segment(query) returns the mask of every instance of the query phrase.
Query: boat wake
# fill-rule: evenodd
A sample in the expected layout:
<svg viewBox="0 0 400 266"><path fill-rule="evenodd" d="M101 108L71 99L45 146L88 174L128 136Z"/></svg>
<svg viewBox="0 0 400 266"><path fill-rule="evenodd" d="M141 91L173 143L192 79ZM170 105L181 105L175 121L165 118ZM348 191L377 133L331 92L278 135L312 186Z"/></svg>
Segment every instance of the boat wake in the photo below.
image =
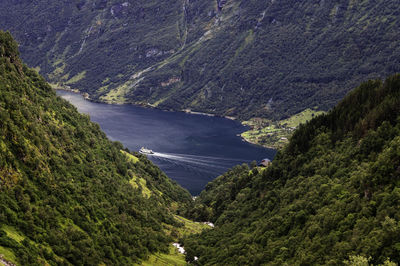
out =
<svg viewBox="0 0 400 266"><path fill-rule="evenodd" d="M222 157L204 156L185 154L164 153L156 152L152 153L154 154L148 154L149 157L170 163L184 168L188 170L195 170L203 172L207 172L215 174L217 172L221 173L234 166L235 165L243 163L247 163L250 161L243 159Z"/></svg>

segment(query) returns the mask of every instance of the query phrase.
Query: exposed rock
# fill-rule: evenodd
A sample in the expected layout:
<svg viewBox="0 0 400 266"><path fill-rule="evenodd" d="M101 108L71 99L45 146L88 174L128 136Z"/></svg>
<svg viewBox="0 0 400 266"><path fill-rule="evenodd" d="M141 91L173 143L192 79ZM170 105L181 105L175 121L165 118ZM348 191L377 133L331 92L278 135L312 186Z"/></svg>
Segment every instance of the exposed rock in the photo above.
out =
<svg viewBox="0 0 400 266"><path fill-rule="evenodd" d="M167 81L165 82L161 82L161 86L164 87L168 86L170 85L181 81L181 79L177 77L173 77L171 78Z"/></svg>
<svg viewBox="0 0 400 266"><path fill-rule="evenodd" d="M150 57L158 55L160 51L156 48L151 48L151 49L146 51L146 56L147 58Z"/></svg>
<svg viewBox="0 0 400 266"><path fill-rule="evenodd" d="M156 48L152 48L146 51L146 58L152 57L154 56L158 57L164 55L172 54L175 53L175 50L172 49L167 51L162 51Z"/></svg>
<svg viewBox="0 0 400 266"><path fill-rule="evenodd" d="M0 254L0 263L6 266L15 266L17 265L13 263L9 261L8 261L5 259L4 258L2 254Z"/></svg>

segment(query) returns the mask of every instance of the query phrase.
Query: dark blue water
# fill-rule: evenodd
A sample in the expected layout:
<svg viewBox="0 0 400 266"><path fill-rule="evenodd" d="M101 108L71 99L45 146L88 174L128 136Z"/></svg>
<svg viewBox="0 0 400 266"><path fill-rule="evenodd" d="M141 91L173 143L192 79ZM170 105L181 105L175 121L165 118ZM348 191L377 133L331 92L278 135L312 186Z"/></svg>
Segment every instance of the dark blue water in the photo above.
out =
<svg viewBox="0 0 400 266"><path fill-rule="evenodd" d="M265 158L273 159L276 150L267 149L245 142L237 135L246 130L240 123L224 118L188 114L181 112L167 112L155 109L150 109L129 105L110 105L90 102L84 99L81 95L65 91L58 91L57 94L74 104L81 113L90 114L91 120L98 123L111 140L119 141L133 151L138 151L142 146L156 151L154 155L148 155L148 158L161 168L167 175L189 190L193 195L197 195L207 183L230 168L237 164L248 163L254 160L259 161Z"/></svg>

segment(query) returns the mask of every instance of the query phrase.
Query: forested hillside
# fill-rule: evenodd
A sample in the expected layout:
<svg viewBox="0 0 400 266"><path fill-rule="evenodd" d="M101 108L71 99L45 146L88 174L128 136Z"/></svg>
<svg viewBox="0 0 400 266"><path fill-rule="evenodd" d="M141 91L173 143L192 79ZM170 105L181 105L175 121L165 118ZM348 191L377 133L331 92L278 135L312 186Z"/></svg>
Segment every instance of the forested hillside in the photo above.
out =
<svg viewBox="0 0 400 266"><path fill-rule="evenodd" d="M265 168L238 166L210 183L197 199L195 206L189 213L198 220L209 220L215 222L215 229L184 239L188 262L198 258L194 263L200 265L343 265L367 265L368 260L374 265L391 262L400 263L400 75L388 77L384 83L379 80L366 82L350 93L331 111L315 118L296 131L285 149L278 153L271 166ZM365 264L355 264L363 260Z"/></svg>
<svg viewBox="0 0 400 266"><path fill-rule="evenodd" d="M43 78L23 64L18 57L17 45L9 33L0 32L0 254L6 259L21 265L130 265L148 257L151 253L168 251L171 238L164 229L172 227L178 228L183 225L172 216L191 200L190 194L168 178L144 156L130 153L119 143L109 141L98 125L91 122L88 116L79 114L74 106L57 96Z"/></svg>
<svg viewBox="0 0 400 266"><path fill-rule="evenodd" d="M22 56L30 66L36 67L52 82L88 93L92 99L113 103L135 103L176 110L187 109L237 117L244 119L252 117L284 118L309 108L328 110L350 90L365 80L384 77L400 71L400 45L398 41L400 6L394 0L334 0L330 1L294 0L269 1L259 0L182 0L160 1L151 0L125 1L118 0L34 1L2 0L0 4L0 28L10 30L21 44Z"/></svg>

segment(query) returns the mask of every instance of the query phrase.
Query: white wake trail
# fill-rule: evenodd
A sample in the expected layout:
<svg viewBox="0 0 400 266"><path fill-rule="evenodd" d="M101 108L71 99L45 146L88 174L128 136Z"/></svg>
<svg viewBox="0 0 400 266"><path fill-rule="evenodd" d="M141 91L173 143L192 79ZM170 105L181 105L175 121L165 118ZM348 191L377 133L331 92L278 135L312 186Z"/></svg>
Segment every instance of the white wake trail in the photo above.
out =
<svg viewBox="0 0 400 266"><path fill-rule="evenodd" d="M206 156L195 155L187 154L181 154L169 153L165 153L163 154L169 155L181 157L192 158L196 160L203 160L208 161L212 160L227 161L235 161L246 162L249 160L237 158L220 157Z"/></svg>
<svg viewBox="0 0 400 266"><path fill-rule="evenodd" d="M197 156L193 155L175 154L171 154L155 152L156 153L149 155L160 159L164 159L173 163L175 162L173 161L189 164L192 166L196 166L225 170L230 167L232 166L232 162L230 162L226 160L219 160L222 159L217 157ZM204 169L200 170L204 171Z"/></svg>

